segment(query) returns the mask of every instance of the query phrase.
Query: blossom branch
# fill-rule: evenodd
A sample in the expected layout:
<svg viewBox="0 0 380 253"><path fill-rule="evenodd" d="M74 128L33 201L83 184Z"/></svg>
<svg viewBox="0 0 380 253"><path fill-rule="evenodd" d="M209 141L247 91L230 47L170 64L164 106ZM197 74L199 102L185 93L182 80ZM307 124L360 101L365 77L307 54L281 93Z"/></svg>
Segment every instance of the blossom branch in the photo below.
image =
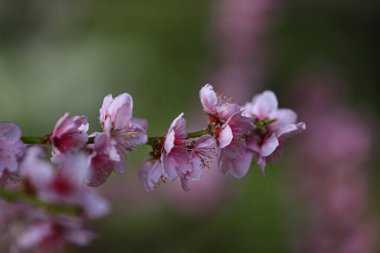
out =
<svg viewBox="0 0 380 253"><path fill-rule="evenodd" d="M21 140L26 144L51 144L50 140L49 142L49 136L51 135L47 135L43 137L25 136L21 137ZM201 130L199 131L188 133L188 138L194 138L209 134L209 131L207 130ZM148 137L148 140L146 144L152 146L155 141L159 139L162 139L162 137ZM95 140L95 137L89 137L88 140L87 144L93 144Z"/></svg>
<svg viewBox="0 0 380 253"><path fill-rule="evenodd" d="M88 133L89 125L86 116L70 116L67 112L58 120L51 134L42 137L22 136L20 127L11 122L0 122L0 198L13 202L25 202L45 212L44 221L36 220L35 227L39 232L43 225L49 227L48 232L37 241L28 241L28 231L21 241L25 248L29 248L33 245L43 244L53 238L64 240L72 238L71 233L82 233L86 244L91 238L88 233L81 228L83 219L103 217L109 210L108 203L89 187L96 187L106 182L113 172L120 174L125 172L127 154L143 145L150 145L152 149L147 159L139 169L139 177L147 191L151 191L162 182L180 180L182 188L186 191L190 191L189 182L201 179L205 168L218 170L223 174L228 173L239 179L247 175L253 160L263 173L267 163L272 162L277 158L280 149L286 139L304 130L306 125L302 122L297 123L297 114L291 110L279 108L277 98L273 92L267 91L253 97L252 101L242 106L235 103L228 96L219 96L210 84L206 84L200 91L199 95L203 109L209 118L206 129L188 133L186 120L182 112L173 121L165 134L159 137L147 137L148 124L147 120L133 117L133 100L130 94L124 93L114 98L110 95L106 96L100 109L100 132ZM10 176L20 177L21 191L8 191L5 186ZM51 145L50 161L46 160L47 150L35 144ZM66 220L65 215L75 215L78 221L74 224Z"/></svg>

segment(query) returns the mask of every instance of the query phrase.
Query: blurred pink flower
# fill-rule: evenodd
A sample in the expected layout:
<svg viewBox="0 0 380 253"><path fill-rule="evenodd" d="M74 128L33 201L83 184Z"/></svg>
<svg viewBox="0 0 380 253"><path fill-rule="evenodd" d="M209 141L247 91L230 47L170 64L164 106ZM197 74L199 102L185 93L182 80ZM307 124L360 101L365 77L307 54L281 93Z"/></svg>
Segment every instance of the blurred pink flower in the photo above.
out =
<svg viewBox="0 0 380 253"><path fill-rule="evenodd" d="M10 173L18 172L19 162L23 156L25 151L25 146L20 139L21 137L21 129L16 124L8 122L0 122L0 177L2 181L6 180L6 175L2 179L3 173L6 171Z"/></svg>
<svg viewBox="0 0 380 253"><path fill-rule="evenodd" d="M17 243L18 248L23 249L21 250L31 249L43 251L57 251L61 250L66 242L69 242L80 246L84 246L90 243L90 242L96 235L92 232L82 228L82 223L78 220L65 217L57 217L53 219L46 219L38 221L29 226L19 237Z"/></svg>
<svg viewBox="0 0 380 253"><path fill-rule="evenodd" d="M367 253L376 252L376 219L368 212L369 206L369 175L374 132L372 132L370 120L356 113L342 104L333 87L338 80L335 75L321 73L312 75L309 79L302 78L302 86L307 85L307 93L304 89L302 95L298 101L301 115L309 124L308 134L303 136L296 147L298 170L295 174L298 184L297 193L302 195L304 202L308 204L308 222L304 222L304 226L298 231L296 243L297 252L308 252Z"/></svg>
<svg viewBox="0 0 380 253"><path fill-rule="evenodd" d="M44 153L39 146L33 146L27 149L26 157L20 166L20 174L25 181L25 190L30 194L36 194L40 199L50 203L71 205L80 207L84 217L93 218L101 217L108 213L109 207L107 202L85 185L89 166L89 156L82 152L68 154L64 162L60 163L58 168L54 168L50 163L41 159Z"/></svg>

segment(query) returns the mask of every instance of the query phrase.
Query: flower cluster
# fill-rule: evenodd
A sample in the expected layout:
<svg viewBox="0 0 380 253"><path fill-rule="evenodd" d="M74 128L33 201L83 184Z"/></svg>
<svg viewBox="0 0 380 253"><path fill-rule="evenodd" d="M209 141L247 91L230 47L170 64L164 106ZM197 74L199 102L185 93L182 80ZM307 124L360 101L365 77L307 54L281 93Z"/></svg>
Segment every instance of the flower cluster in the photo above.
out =
<svg viewBox="0 0 380 253"><path fill-rule="evenodd" d="M21 202L29 207L20 209L25 217L24 232L17 236L16 244L19 249L55 249L60 247L66 242L82 245L87 244L95 235L82 227L89 220L103 216L110 210L107 202L95 192L93 188L106 182L112 173L125 173L126 155L142 145L148 144L153 148L148 157L138 172L147 192L153 190L155 186L168 180L173 181L179 178L183 189L189 191L189 182L200 180L204 169L217 169L223 173L229 173L237 178L243 178L247 173L254 159L263 172L267 162L272 162L277 157L285 139L305 129L305 123L297 123L297 115L289 109L278 109L277 100L273 92L267 91L254 97L252 101L241 107L226 96L218 95L210 84L206 84L200 91L200 100L204 111L210 117L206 129L188 134L184 113L179 114L171 124L164 136L147 138L147 120L133 117L133 100L130 94L124 93L114 98L110 95L106 96L100 109L99 117L101 131L89 133L89 125L86 116L70 116L67 112L58 120L51 134L41 137L21 137L21 130L16 124L5 122L0 123L0 197L18 206ZM47 150L43 145L51 145L51 161L46 160Z"/></svg>
<svg viewBox="0 0 380 253"><path fill-rule="evenodd" d="M278 109L277 99L273 92L266 91L256 96L244 106L240 106L227 96L218 95L210 84L206 84L200 91L200 99L204 112L209 115L207 130L194 133L186 133L186 122L182 113L173 121L164 137L155 139L152 144L153 151L151 152L150 157L141 168L139 175L144 182L146 191L152 191L155 185L168 179L173 181L179 177L184 190L189 190L188 180L200 180L202 169L216 167L223 173L228 173L237 178L241 178L246 175L254 157L263 173L266 163L274 161L278 155L285 139L300 132L306 128L304 122L297 123L297 116L291 109Z"/></svg>

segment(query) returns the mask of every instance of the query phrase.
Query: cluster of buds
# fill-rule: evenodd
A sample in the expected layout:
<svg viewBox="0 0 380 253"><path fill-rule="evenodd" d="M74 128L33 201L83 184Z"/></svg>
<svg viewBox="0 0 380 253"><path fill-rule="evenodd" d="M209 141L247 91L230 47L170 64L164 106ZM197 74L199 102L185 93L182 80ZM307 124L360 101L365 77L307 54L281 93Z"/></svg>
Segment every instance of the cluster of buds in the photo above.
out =
<svg viewBox="0 0 380 253"><path fill-rule="evenodd" d="M266 163L274 161L278 156L285 139L305 129L305 123L297 123L297 115L289 109L278 109L277 99L273 92L267 91L254 97L251 102L241 106L233 102L231 98L217 94L211 85L207 84L200 91L200 98L204 111L209 117L209 122L204 130L188 133L183 112L172 122L166 134L160 137L147 137L147 120L133 117L133 100L130 94L124 93L114 98L110 95L106 96L101 107L99 116L101 131L89 134L89 125L86 116L70 116L67 112L58 120L51 134L41 137L21 137L21 129L13 123L0 123L0 196L15 205L22 203L28 205L24 232L17 237L16 246L21 249L39 249L60 247L65 241L81 245L87 244L94 236L92 232L85 230L82 225L87 220L104 216L109 210L108 203L92 189L104 183L113 172L121 174L125 172L126 154L145 144L153 147L149 156L138 172L147 192L153 190L155 186L168 180L173 181L179 178L184 191L190 190L189 181L201 180L203 169L217 169L222 173L228 173L237 178L243 178L247 173L253 160L257 163L260 169L264 172ZM51 146L51 161L46 161L47 151L46 146Z"/></svg>

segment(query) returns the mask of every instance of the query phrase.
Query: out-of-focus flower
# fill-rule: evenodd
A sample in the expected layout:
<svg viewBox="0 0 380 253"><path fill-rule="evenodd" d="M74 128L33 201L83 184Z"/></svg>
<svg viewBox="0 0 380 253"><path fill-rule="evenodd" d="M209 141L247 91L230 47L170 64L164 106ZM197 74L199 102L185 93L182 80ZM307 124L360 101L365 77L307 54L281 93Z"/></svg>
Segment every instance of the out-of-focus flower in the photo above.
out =
<svg viewBox="0 0 380 253"><path fill-rule="evenodd" d="M83 229L83 225L80 220L67 217L57 217L55 218L49 218L38 221L26 228L26 229L19 237L17 243L18 248L23 250L30 249L45 251L56 251L61 249L66 242L72 243L81 246L87 245L95 236L94 232Z"/></svg>
<svg viewBox="0 0 380 253"><path fill-rule="evenodd" d="M259 90L265 82L267 71L267 63L271 56L268 47L268 39L272 24L275 23L282 9L283 1L267 0L219 0L215 2L214 16L210 32L212 36L212 48L215 52L213 68L211 71L211 79L212 83L219 84L217 88L233 96L238 101L245 101L250 98L250 94Z"/></svg>
<svg viewBox="0 0 380 253"><path fill-rule="evenodd" d="M248 146L255 154L260 169L264 172L266 163L268 161L276 155L276 149L278 152L282 142L288 138L301 132L307 128L304 122L297 123L297 114L293 111L289 109L279 109L277 97L275 95L272 91L264 91L264 92L253 97L252 101L243 106L244 115L251 118L254 122L256 126Z"/></svg>
<svg viewBox="0 0 380 253"><path fill-rule="evenodd" d="M32 147L27 150L26 158L20 166L20 174L26 181L25 190L31 194L36 194L42 200L51 203L70 205L80 207L84 217L93 218L103 217L109 210L108 204L98 195L85 186L89 165L89 157L86 153L80 152L67 154L66 158L55 170L51 164L41 159L43 152L39 147Z"/></svg>
<svg viewBox="0 0 380 253"><path fill-rule="evenodd" d="M302 87L307 86L307 91L302 89L302 96L298 96L299 110L310 126L310 131L308 135L304 135L296 147L297 158L291 168L296 168L293 186L302 199L302 203L307 203L307 214L308 220L302 222L303 226L297 230L295 244L298 252L310 252L314 253L327 252L345 253L350 252L371 253L376 252L377 219L368 212L369 190L368 186L373 145L374 133L371 128L371 120L356 113L342 103L334 90L341 81L336 74L329 71L311 75L302 79Z"/></svg>
<svg viewBox="0 0 380 253"><path fill-rule="evenodd" d="M5 171L12 173L17 172L19 165L20 160L23 156L25 151L25 146L20 139L21 137L21 129L16 124L9 122L0 122L0 177L2 177ZM3 180L7 180L4 178L7 176L4 176Z"/></svg>
<svg viewBox="0 0 380 253"><path fill-rule="evenodd" d="M50 141L52 144L52 162L62 162L65 158L66 153L78 150L84 147L88 140L88 136L87 132L89 128L89 125L85 116L70 116L66 112L58 121L55 126L53 131L50 137Z"/></svg>

